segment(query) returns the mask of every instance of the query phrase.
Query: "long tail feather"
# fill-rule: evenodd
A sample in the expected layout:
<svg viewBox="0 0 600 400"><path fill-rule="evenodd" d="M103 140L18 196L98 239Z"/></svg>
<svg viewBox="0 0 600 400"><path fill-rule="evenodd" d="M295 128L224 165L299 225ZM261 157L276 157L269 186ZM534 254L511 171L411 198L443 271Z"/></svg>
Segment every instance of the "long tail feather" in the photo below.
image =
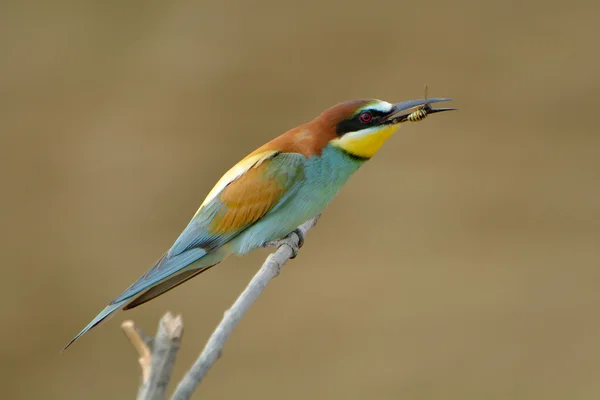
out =
<svg viewBox="0 0 600 400"><path fill-rule="evenodd" d="M139 296L129 303L125 305L123 309L124 311L132 309L141 305L175 288L214 266L214 265L208 266L204 268L185 271L153 287Z"/></svg>
<svg viewBox="0 0 600 400"><path fill-rule="evenodd" d="M172 285L181 279L181 283L187 279L191 278L190 274L184 272L184 269L205 256L207 253L202 249L192 249L173 257L169 257L165 254L158 260L156 264L105 308L76 336L65 347L61 352L65 350L78 339L87 332L97 326L114 312L125 307L128 303L136 302L137 298L142 297L140 301L135 304L138 305L169 290L168 285L150 293L148 296L144 296L145 292L151 291L155 286L159 285L166 280L172 282ZM185 274L180 278L176 277L183 272ZM197 264L197 268L202 270L202 266ZM194 270L191 274L193 276L197 275Z"/></svg>
<svg viewBox="0 0 600 400"><path fill-rule="evenodd" d="M63 352L78 339L87 332L93 328L97 326L106 320L112 314L123 306L124 306L127 301L123 301L118 303L112 304L108 306L95 317L88 325L67 344L61 351L61 353Z"/></svg>

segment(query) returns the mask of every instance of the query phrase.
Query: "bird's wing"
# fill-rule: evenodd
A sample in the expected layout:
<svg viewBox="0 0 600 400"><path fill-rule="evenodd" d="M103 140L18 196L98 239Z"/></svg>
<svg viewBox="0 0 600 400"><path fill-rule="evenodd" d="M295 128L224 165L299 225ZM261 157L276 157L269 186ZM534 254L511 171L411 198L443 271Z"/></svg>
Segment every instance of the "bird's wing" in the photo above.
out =
<svg viewBox="0 0 600 400"><path fill-rule="evenodd" d="M180 272L187 266L203 257L210 251L223 245L274 208L284 203L297 189L304 178L304 156L294 153L282 153L270 151L250 156L243 160L226 173L209 194L186 228L181 234L170 250L161 257L158 262L110 304L121 302L143 291Z"/></svg>
<svg viewBox="0 0 600 400"><path fill-rule="evenodd" d="M256 152L247 157L225 174L208 196L190 222L169 251L162 256L156 264L112 302L99 314L67 345L65 349L82 335L100 323L120 308L133 300L132 307L138 305L167 291L195 275L182 274L186 267L208 255L209 252L221 246L250 226L270 211L282 206L296 191L304 180L304 169L306 157L297 153L286 153L267 150ZM200 271L210 268L210 264L198 266ZM152 291L154 287L160 288Z"/></svg>
<svg viewBox="0 0 600 400"><path fill-rule="evenodd" d="M169 257L175 256L191 249L201 248L207 251L220 247L261 218L270 211L284 204L296 191L305 179L304 170L306 157L297 153L288 153L273 151L264 151L247 157L225 174L209 194L186 228L168 252Z"/></svg>

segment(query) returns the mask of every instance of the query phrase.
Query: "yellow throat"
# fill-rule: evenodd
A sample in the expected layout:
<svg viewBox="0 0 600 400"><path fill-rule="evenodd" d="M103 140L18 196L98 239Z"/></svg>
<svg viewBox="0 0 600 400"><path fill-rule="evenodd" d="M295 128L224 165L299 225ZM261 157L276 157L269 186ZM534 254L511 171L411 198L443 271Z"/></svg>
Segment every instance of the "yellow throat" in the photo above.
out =
<svg viewBox="0 0 600 400"><path fill-rule="evenodd" d="M373 157L392 134L398 129L399 125L382 125L354 132L347 133L340 137L335 139L330 142L332 145L341 149L352 155L363 158L369 158Z"/></svg>

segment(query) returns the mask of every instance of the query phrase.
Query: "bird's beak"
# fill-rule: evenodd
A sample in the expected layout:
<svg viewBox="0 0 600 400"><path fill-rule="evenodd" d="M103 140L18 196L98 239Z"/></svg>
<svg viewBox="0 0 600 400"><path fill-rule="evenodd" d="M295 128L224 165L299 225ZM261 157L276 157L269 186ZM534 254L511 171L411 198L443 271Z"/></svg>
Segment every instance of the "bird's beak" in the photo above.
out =
<svg viewBox="0 0 600 400"><path fill-rule="evenodd" d="M427 115L446 111L457 110L454 108L439 108L435 109L431 108L430 104L433 103L452 101L452 98L430 98L428 99L420 99L397 103L393 105L391 112L386 117L382 119L382 123L389 124L398 124L407 121L409 115L420 109L426 111Z"/></svg>

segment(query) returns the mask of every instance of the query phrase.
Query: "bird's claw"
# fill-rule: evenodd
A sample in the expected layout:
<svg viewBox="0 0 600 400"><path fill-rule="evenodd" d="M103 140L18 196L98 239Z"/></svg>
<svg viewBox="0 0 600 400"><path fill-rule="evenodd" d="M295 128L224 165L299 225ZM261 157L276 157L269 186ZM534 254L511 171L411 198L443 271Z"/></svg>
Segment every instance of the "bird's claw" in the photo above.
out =
<svg viewBox="0 0 600 400"><path fill-rule="evenodd" d="M304 235L302 231L298 227L284 238L271 241L264 243L262 247L271 247L278 248L284 245L288 246L292 253L290 259L294 259L298 254L299 249L304 245ZM296 234L298 238L298 243L292 239L292 234Z"/></svg>
<svg viewBox="0 0 600 400"><path fill-rule="evenodd" d="M295 230L291 232L289 236L294 233L297 235L298 239L298 249L302 248L303 247L305 238L304 239L304 234L301 229L297 228Z"/></svg>

